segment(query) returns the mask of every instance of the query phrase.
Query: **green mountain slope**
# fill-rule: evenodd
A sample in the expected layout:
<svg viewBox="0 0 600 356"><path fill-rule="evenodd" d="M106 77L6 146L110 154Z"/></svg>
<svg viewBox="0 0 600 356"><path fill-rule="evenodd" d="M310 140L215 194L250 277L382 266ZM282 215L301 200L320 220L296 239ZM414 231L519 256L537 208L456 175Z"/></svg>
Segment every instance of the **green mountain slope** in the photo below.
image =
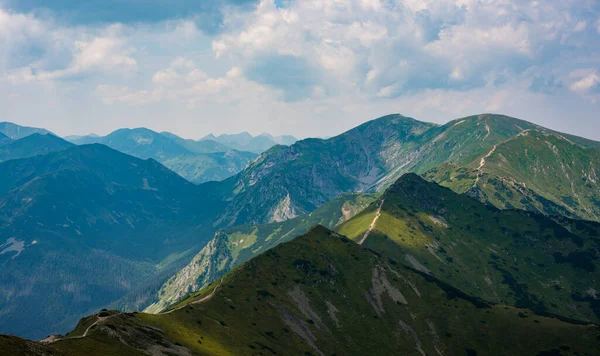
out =
<svg viewBox="0 0 600 356"><path fill-rule="evenodd" d="M525 211L501 210L487 206L465 195L459 195L446 188L426 181L414 174L408 174L399 179L382 197L382 202L376 202L363 212L340 226L338 231L369 248L450 284L471 295L490 301L557 315L567 318L596 323L600 322L600 307L596 290L600 290L600 282L597 277L600 269L600 224L563 218L550 218Z"/></svg>
<svg viewBox="0 0 600 356"><path fill-rule="evenodd" d="M23 126L8 122L0 122L0 133L1 133L13 140L21 139L32 134L37 133L42 135L51 134L51 132L45 129Z"/></svg>
<svg viewBox="0 0 600 356"><path fill-rule="evenodd" d="M600 143L556 132L525 121L500 115L484 114L456 120L442 126L421 122L398 115L391 115L371 121L329 140L309 139L300 141L289 147L277 146L266 152L238 175L227 180L220 185L223 194L230 196L233 202L222 216L223 226L251 223L265 223L284 220L308 213L344 192L355 191L382 191L406 172L423 173L449 165L476 169L483 158L489 155L493 159L494 148L506 148L506 157L515 157L514 169L497 170L497 179L512 180L531 189L531 193L565 209L571 200L581 205L572 210L570 216L597 220L600 215L599 192L595 184L590 187L586 177L595 175L594 166L582 164L565 166L568 172L563 172L563 166L572 159L578 162L584 162L598 154ZM516 166L527 166L529 157L519 157L528 143L520 143L525 133L563 141L557 154L538 154L536 164L550 174L560 173L561 180L568 176L574 187L570 192L563 189L559 192L551 191L547 185L536 184L537 175L517 170ZM501 208L511 206L482 196L482 201L496 205ZM514 191L512 204L526 198L520 192ZM429 179L443 181L445 175L429 174ZM461 193L463 186L448 184ZM528 205L512 205L529 209ZM587 168L583 174L578 168ZM496 195L495 190L486 195ZM550 212L545 210L533 209L537 211ZM569 143L571 147L562 147ZM553 184L557 181L547 180Z"/></svg>
<svg viewBox="0 0 600 356"><path fill-rule="evenodd" d="M264 153L246 169L238 175L225 181L221 185L226 194L231 194L233 201L223 216L222 223L228 225L281 221L308 213L345 192L366 190L374 186L388 172L402 169L410 159L411 153L419 147L422 134L434 125L395 115L366 123L341 135L328 140L308 139L300 141L289 147L277 146Z"/></svg>
<svg viewBox="0 0 600 356"><path fill-rule="evenodd" d="M576 325L534 314L527 310L489 304L465 294L426 274L402 266L390 259L381 257L322 227L316 227L304 236L280 245L237 268L220 281L182 303L169 313L156 315L133 313L104 312L81 320L80 325L65 340L49 343L46 347L71 355L135 355L145 353L161 354L240 355L269 354L294 355L342 355L389 354L415 355L436 354L461 355L536 355L569 353L590 356L598 350L600 330L597 326ZM0 346L6 347L13 339L0 338Z"/></svg>
<svg viewBox="0 0 600 356"><path fill-rule="evenodd" d="M48 333L67 330L83 314L112 302L152 279L175 262L189 254L189 259L215 233L212 224L215 212L221 207L218 197L212 198L210 185L200 187L193 185L153 160L141 160L121 153L102 145L84 145L45 155L0 163L0 286L0 330L31 337L42 337Z"/></svg>
<svg viewBox="0 0 600 356"><path fill-rule="evenodd" d="M554 134L546 134L536 131L526 131L495 146L485 155L477 158L463 166L451 164L442 165L425 173L427 179L435 181L460 193L465 193L482 201L501 208L516 208L538 212L550 215L560 215L591 220L600 220L600 185L598 177L600 173L600 150L580 145L563 136Z"/></svg>
<svg viewBox="0 0 600 356"><path fill-rule="evenodd" d="M31 157L38 155L42 155L65 149L73 146L74 145L58 137L51 134L41 134L35 133L20 139L15 140L5 145L0 145L0 162L15 159Z"/></svg>
<svg viewBox="0 0 600 356"><path fill-rule="evenodd" d="M192 183L201 183L221 180L230 177L244 169L248 163L258 156L253 153L236 151L215 142L186 140L170 133L159 133L143 128L134 129L120 129L104 137L97 137L87 136L73 141L77 143L101 143L121 152L143 159L153 158Z"/></svg>
<svg viewBox="0 0 600 356"><path fill-rule="evenodd" d="M259 225L247 225L225 229L217 232L214 238L191 260L189 264L166 282L157 293L157 300L144 311L151 313L156 313L179 301L190 292L195 292L207 286L240 264L279 244L290 240L308 231L312 226L319 224L332 228L347 220L367 207L377 196L370 194L357 194L347 193L326 204L310 214L278 223Z"/></svg>

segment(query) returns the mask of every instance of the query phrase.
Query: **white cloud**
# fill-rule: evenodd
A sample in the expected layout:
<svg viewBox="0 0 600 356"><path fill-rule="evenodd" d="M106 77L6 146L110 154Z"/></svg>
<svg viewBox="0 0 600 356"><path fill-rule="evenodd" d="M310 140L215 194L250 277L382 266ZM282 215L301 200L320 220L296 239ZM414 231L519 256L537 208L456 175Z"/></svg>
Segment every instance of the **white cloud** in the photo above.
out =
<svg viewBox="0 0 600 356"><path fill-rule="evenodd" d="M132 105L140 105L162 101L170 101L181 102L190 107L194 107L199 103L207 101L225 103L238 100L244 96L244 90L265 91L259 86L244 79L242 69L238 67L233 67L220 77L212 77L198 69L192 60L181 57L174 59L168 68L156 72L152 77L153 88L137 90L126 87L99 85L94 92L105 104L113 104L118 103Z"/></svg>
<svg viewBox="0 0 600 356"><path fill-rule="evenodd" d="M34 67L22 67L10 73L7 78L10 82L19 83L34 81L43 81L61 79L67 79L71 77L88 73L92 71L108 71L123 74L127 74L137 69L137 61L129 56L130 50L126 45L125 41L117 38L97 37L89 41L75 41L74 46L76 49L73 54L72 60L68 67L64 69L52 70L48 71L44 70L38 70Z"/></svg>
<svg viewBox="0 0 600 356"><path fill-rule="evenodd" d="M8 113L21 117L32 115L26 99L31 95L48 104L44 112L67 127L88 127L76 120L65 121L67 116L89 117L90 131L102 132L102 125L124 126L178 125L193 133L202 129L218 131L220 127L302 134L323 134L314 130L326 130L331 134L370 118L396 111L438 122L479 111L496 111L531 115L531 119L551 117L563 107L592 108L599 75L593 69L600 54L600 39L592 34L600 33L600 10L593 0L505 1L453 0L293 0L278 8L272 0L262 0L253 11L226 10L219 34L207 35L198 28L203 25L191 20L172 20L148 23L134 21L121 24L66 25L48 17L0 11L0 106ZM528 101L538 108L527 109Z"/></svg>
<svg viewBox="0 0 600 356"><path fill-rule="evenodd" d="M240 19L239 14L230 14L232 30L213 40L212 48L216 58L226 57L240 65L254 57L266 53L303 57L324 69L343 86L357 87L373 96L392 97L429 88L455 88L461 90L485 85L487 78L494 77L500 79L498 75L517 77L568 38L585 29L588 21L565 15L575 9L577 4L571 1L548 6L526 1L508 2L462 0L358 1L324 0L310 0L291 2L284 8L277 8L271 0L262 0L255 12Z"/></svg>
<svg viewBox="0 0 600 356"><path fill-rule="evenodd" d="M582 93L586 93L600 85L600 76L597 71L593 71L587 70L588 74L583 74L587 71L582 70L572 72L570 76L576 80L569 86L570 90L575 92Z"/></svg>
<svg viewBox="0 0 600 356"><path fill-rule="evenodd" d="M45 33L46 28L42 22L36 19L33 15L27 14L16 14L10 13L0 8L0 39L4 41L10 40L15 42L23 38L39 36Z"/></svg>

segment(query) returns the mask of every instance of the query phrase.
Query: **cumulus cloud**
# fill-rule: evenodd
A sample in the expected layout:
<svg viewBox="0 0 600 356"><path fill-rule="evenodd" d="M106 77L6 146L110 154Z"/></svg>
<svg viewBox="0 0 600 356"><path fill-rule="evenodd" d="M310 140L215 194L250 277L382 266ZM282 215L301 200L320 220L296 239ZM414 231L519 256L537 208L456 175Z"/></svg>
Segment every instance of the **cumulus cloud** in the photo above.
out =
<svg viewBox="0 0 600 356"><path fill-rule="evenodd" d="M576 80L568 87L573 91L580 93L588 93L593 90L600 86L600 74L595 70L578 70L571 73L571 77Z"/></svg>
<svg viewBox="0 0 600 356"><path fill-rule="evenodd" d="M106 71L117 72L123 74L136 70L137 66L136 60L130 57L131 49L127 47L127 43L119 38L103 37L96 37L88 41L75 41L73 44L74 47L73 56L69 65L65 69L49 70L39 69L34 66L29 66L18 69L11 72L7 75L7 79L11 82L16 83L62 79L68 79L87 74L94 71Z"/></svg>
<svg viewBox="0 0 600 356"><path fill-rule="evenodd" d="M24 99L32 92L50 102L57 118L74 111L73 107L121 118L118 124L135 121L145 109L144 117L158 124L165 112L173 123L172 111L184 118L207 117L206 121L192 120L196 125L217 126L227 117L252 116L252 128L281 127L282 133L308 134L315 127L329 127L328 135L378 115L398 111L436 122L483 110L532 115L523 119L545 119L568 107L597 109L598 71L594 68L600 55L600 5L595 0L503 1L452 0L275 0L151 1L126 0L113 7L107 1L33 1L0 0L0 91ZM14 108L16 115L27 116L28 107L17 107L19 100L0 99L0 105ZM554 110L525 109L528 102ZM130 126L145 126L137 121Z"/></svg>
<svg viewBox="0 0 600 356"><path fill-rule="evenodd" d="M517 76L542 60L567 38L585 30L587 21L563 16L577 5L571 2L553 6L542 6L535 2L519 1L515 2L437 1L430 0L408 1L359 1L311 0L292 2L280 9L270 0L262 0L252 16L231 15L231 23L237 23L239 27L214 39L212 47L217 59L225 56L244 62L271 52L304 59L316 68L320 67L330 73L328 80L336 77L342 85L356 86L369 95L388 98L428 89L443 89L466 90L486 85L490 79L502 81ZM299 88L291 84L289 90L293 97ZM280 72L274 70L271 75L280 76Z"/></svg>
<svg viewBox="0 0 600 356"><path fill-rule="evenodd" d="M183 103L188 107L194 107L200 103L207 102L231 103L243 97L245 91L252 91L256 93L264 91L244 78L242 69L238 67L232 67L221 77L212 77L198 69L195 62L187 58L179 57L172 61L168 68L157 71L152 77L152 87L145 89L134 89L127 87L100 85L96 88L95 93L104 103L109 104L119 103L133 105L140 105L162 101L170 101Z"/></svg>

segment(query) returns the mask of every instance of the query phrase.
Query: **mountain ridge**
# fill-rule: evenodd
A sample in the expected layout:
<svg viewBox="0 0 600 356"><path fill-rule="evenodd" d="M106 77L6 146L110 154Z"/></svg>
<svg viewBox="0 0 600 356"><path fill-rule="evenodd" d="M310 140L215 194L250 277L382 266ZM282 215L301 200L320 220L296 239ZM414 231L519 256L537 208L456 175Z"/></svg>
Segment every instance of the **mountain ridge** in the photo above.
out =
<svg viewBox="0 0 600 356"><path fill-rule="evenodd" d="M200 187L190 183L154 160L143 160L129 156L100 144L93 144L74 147L44 155L8 161L0 164L0 205L3 213L0 217L0 281L4 287L0 291L0 309L4 310L0 322L0 329L23 335L37 337L45 336L48 330L63 331L70 327L82 314L111 303L136 288L139 284L150 280L179 259L196 252L204 242L214 234L212 209L220 209L220 199L211 197L210 185Z"/></svg>
<svg viewBox="0 0 600 356"><path fill-rule="evenodd" d="M115 131L106 136L100 137L85 137L73 142L81 144L100 143L122 152L142 159L153 158L189 181L197 184L225 179L244 169L247 164L257 156L253 153L237 151L212 141L199 142L185 139L167 132L159 133L146 128L138 128L132 129L124 128Z"/></svg>
<svg viewBox="0 0 600 356"><path fill-rule="evenodd" d="M564 136L553 131L519 119L496 115L478 115L455 120L443 125L425 123L398 115L389 115L366 123L328 140L314 139L301 140L288 147L276 146L265 152L243 171L221 183L222 190L235 201L222 216L222 223L226 226L249 223L266 223L305 214L342 193L352 191L375 191L384 189L405 173L412 172L423 174L444 164L454 164L460 167L480 161L499 144L528 130L538 131L543 134L557 135L568 140L577 140L579 144L595 152L599 143L570 135ZM589 203L581 212L573 214L573 217L593 219L600 215L600 207ZM548 200L559 200L554 196L548 196L542 187L535 191L535 195ZM519 184L530 186L534 177L533 173L521 177ZM544 164L559 169L556 159L547 159ZM600 199L600 191L593 189L593 199ZM539 202L526 207L543 204ZM252 210L251 206L260 208ZM489 201L492 205L498 202Z"/></svg>
<svg viewBox="0 0 600 356"><path fill-rule="evenodd" d="M52 134L51 132L45 129L25 126L18 125L11 122L0 122L0 132L13 140L21 139L34 133L45 134Z"/></svg>
<svg viewBox="0 0 600 356"><path fill-rule="evenodd" d="M217 282L164 313L156 315L107 311L82 319L77 327L65 337L50 338L40 348L71 355L93 355L109 351L115 354L225 354L250 355L259 353L282 354L335 354L353 355L376 354L550 354L568 350L578 354L593 354L597 348L600 329L592 325L577 325L538 315L527 310L482 302L422 272L400 266L394 261L378 255L321 226L315 226L302 236L278 246L241 265ZM1 346L34 348L23 339L0 337Z"/></svg>
<svg viewBox="0 0 600 356"><path fill-rule="evenodd" d="M365 211L339 226L337 230L368 248L435 277L469 294L489 301L531 309L542 314L547 313L585 322L600 323L600 313L592 293L598 286L593 274L600 266L599 242L600 223L546 216L519 210L500 210L465 195L460 195L447 188L425 180L416 174L406 174L386 191L379 203L374 203Z"/></svg>

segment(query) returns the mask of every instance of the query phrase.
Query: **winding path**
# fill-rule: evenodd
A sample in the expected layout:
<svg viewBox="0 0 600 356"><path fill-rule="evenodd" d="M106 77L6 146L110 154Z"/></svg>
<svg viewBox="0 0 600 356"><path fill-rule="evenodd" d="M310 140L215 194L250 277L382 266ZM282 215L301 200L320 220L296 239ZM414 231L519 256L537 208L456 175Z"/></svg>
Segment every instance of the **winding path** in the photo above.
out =
<svg viewBox="0 0 600 356"><path fill-rule="evenodd" d="M52 335L47 338L40 341L40 343L47 344L51 344L59 341L75 339L81 339L86 337L91 329L99 324L104 321L109 319L123 314L123 311L118 313L104 317L97 316L97 320L87 328L82 335L76 336L64 337L60 338L55 335ZM184 308L189 305L198 304L210 300L214 295L218 288L221 286L223 280L221 277L219 284L215 287L211 293L202 298L191 303L186 304L177 308L164 312L157 314L162 315L169 314L175 311L180 310Z"/></svg>
<svg viewBox="0 0 600 356"><path fill-rule="evenodd" d="M370 225L369 229L365 232L363 236L359 242L359 245L362 245L369 235L374 228L376 224L377 221L381 215L381 211L383 204L385 200L383 199L382 199L375 216Z"/></svg>
<svg viewBox="0 0 600 356"><path fill-rule="evenodd" d="M87 328L86 329L82 335L59 338L54 336L54 335L40 341L41 343L48 344L54 343L58 341L68 340L73 339L78 339L85 338L90 330L97 325L102 322L113 317L119 316L120 315L124 313L120 312L119 313L111 315L104 317L97 316L97 320Z"/></svg>
<svg viewBox="0 0 600 356"><path fill-rule="evenodd" d="M222 277L218 285L216 286L215 287L211 293L200 299L190 303L188 303L179 307L165 312L159 313L156 315L162 315L169 314L175 311L180 310L186 307L186 306L198 304L202 303L209 300L213 297L217 290L221 285L223 281Z"/></svg>

